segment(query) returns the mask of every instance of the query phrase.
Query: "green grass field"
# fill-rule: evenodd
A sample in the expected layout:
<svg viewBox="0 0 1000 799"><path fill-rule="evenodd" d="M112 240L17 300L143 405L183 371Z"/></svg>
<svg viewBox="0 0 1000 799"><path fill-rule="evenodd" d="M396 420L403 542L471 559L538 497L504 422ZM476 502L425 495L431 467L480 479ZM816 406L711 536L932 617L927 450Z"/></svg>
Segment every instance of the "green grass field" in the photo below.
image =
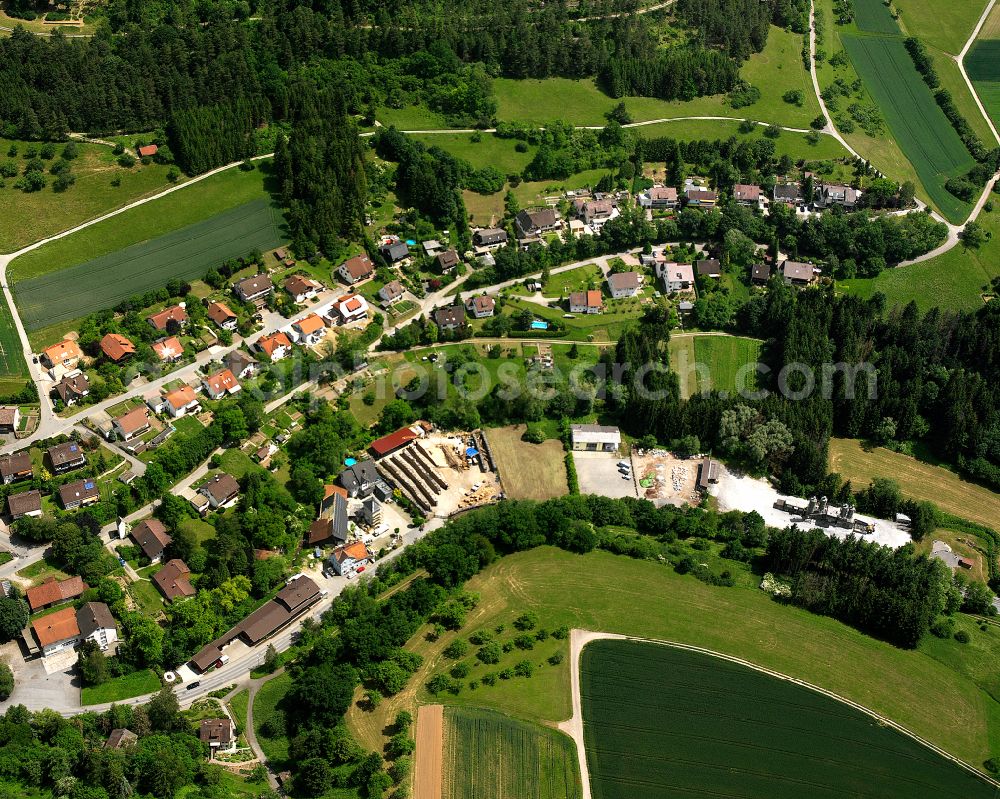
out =
<svg viewBox="0 0 1000 799"><path fill-rule="evenodd" d="M710 655L649 643L604 640L589 643L581 655L581 693L588 766L593 799L614 799L640 791L642 796L738 796L748 799L821 799L875 794L884 799L908 799L915 796L995 797L996 788L896 730L882 725L864 713L813 690Z"/></svg>
<svg viewBox="0 0 1000 799"><path fill-rule="evenodd" d="M756 384L753 373L739 374L744 365L758 363L762 342L756 339L728 336L706 335L675 335L670 339L669 348L671 369L678 373L682 397L687 398L696 393L713 390L732 392L740 389L754 391Z"/></svg>
<svg viewBox="0 0 1000 799"><path fill-rule="evenodd" d="M641 138L671 137L681 140L693 140L697 139L714 140L735 137L752 140L764 137L765 128L759 125L753 132L745 134L739 132L739 122L715 120L679 120L640 126L632 129ZM778 138L774 140L776 154L780 156L786 154L795 160L829 160L848 157L846 150L831 136L821 135L816 144L809 144L805 134L782 131Z"/></svg>
<svg viewBox="0 0 1000 799"><path fill-rule="evenodd" d="M688 101L668 101L644 97L621 98L635 122L689 116L723 116L752 119L804 129L820 113L808 73L803 66L801 56L802 36L771 26L765 50L751 56L741 71L742 77L761 91L761 98L753 105L736 109L729 105L725 95L698 98ZM619 103L599 89L593 80L575 80L563 78L549 78L540 80L495 79L494 88L498 102L498 119L505 121L522 121L541 125L556 119L583 126L603 126L607 120L604 115ZM804 103L800 106L787 103L781 98L788 90L802 90Z"/></svg>
<svg viewBox="0 0 1000 799"><path fill-rule="evenodd" d="M160 689L161 684L159 679L155 673L148 669L119 677L111 679L99 686L83 687L81 700L83 705L101 704L111 702L116 702L134 697L156 692Z"/></svg>
<svg viewBox="0 0 1000 799"><path fill-rule="evenodd" d="M522 442L521 437L525 431L525 425L488 429L487 436L506 494L513 499L531 499L540 500L568 494L567 478L562 444L556 440L547 440L540 444Z"/></svg>
<svg viewBox="0 0 1000 799"><path fill-rule="evenodd" d="M276 770L282 771L288 758L289 741L285 735L270 737L263 734L262 728L268 718L284 712L278 707L293 683L289 673L284 673L262 685L255 695L253 708L255 732L264 755Z"/></svg>
<svg viewBox="0 0 1000 799"><path fill-rule="evenodd" d="M996 125L1000 125L1000 39L981 39L976 42L967 54L964 63L966 71L987 111Z"/></svg>
<svg viewBox="0 0 1000 799"><path fill-rule="evenodd" d="M550 275L548 280L543 285L542 294L547 297L554 297L565 296L572 292L583 290L593 287L600 288L603 278L600 268L594 264L588 264L573 269Z"/></svg>
<svg viewBox="0 0 1000 799"><path fill-rule="evenodd" d="M841 34L841 39L851 60L882 113L889 130L912 165L934 203L948 219L959 223L969 214L970 206L943 189L947 177L960 175L973 166L974 161L917 72L899 37Z"/></svg>
<svg viewBox="0 0 1000 799"><path fill-rule="evenodd" d="M907 34L919 37L926 44L954 55L959 53L973 30L986 5L986 0L950 0L947 7L947 13L942 13L942 6L933 0L893 0L893 5L900 14L899 21L900 25Z"/></svg>
<svg viewBox="0 0 1000 799"><path fill-rule="evenodd" d="M529 145L527 153L516 152L517 140L500 138L493 134L486 133L480 134L481 141L476 142L471 139L474 134L462 133L416 135L412 137L429 146L437 146L455 156L465 160L477 167L493 166L505 175L519 174L532 159L537 148Z"/></svg>
<svg viewBox="0 0 1000 799"><path fill-rule="evenodd" d="M869 298L876 292L884 293L889 304L903 306L913 300L922 311L938 306L943 310L975 310L983 305L983 292L988 290L991 279L1000 275L1000 210L981 213L977 220L992 236L977 250L968 250L960 244L938 257L913 265L884 271L876 278L839 281L838 290Z"/></svg>
<svg viewBox="0 0 1000 799"><path fill-rule="evenodd" d="M859 30L867 33L899 35L900 27L892 17L888 8L881 0L853 0L853 6L855 14L855 21Z"/></svg>
<svg viewBox="0 0 1000 799"><path fill-rule="evenodd" d="M42 191L27 193L13 187L15 179L6 179L6 188L0 188L0 204L3 208L3 223L0 227L0 252L8 253L125 205L137 199L166 189L172 185L167 179L168 166L153 163L147 166L137 163L133 168L125 168L118 165L110 147L77 142L78 157L72 161L72 172L76 182L64 192L53 191L53 176L46 174L48 184ZM39 142L26 142L0 138L0 159L14 162L21 168L26 162L24 155L29 147L39 148ZM65 144L58 143L55 159L46 163L46 169L57 160ZM19 153L12 158L7 155L11 145L17 145ZM112 186L113 179L120 182L118 186Z"/></svg>
<svg viewBox="0 0 1000 799"><path fill-rule="evenodd" d="M442 799L576 799L582 795L574 744L570 738L552 729L512 719L494 711L482 709L446 707L444 734L444 771L446 776Z"/></svg>
<svg viewBox="0 0 1000 799"><path fill-rule="evenodd" d="M129 210L70 235L44 245L14 260L8 268L8 279L14 283L64 269L139 244L199 222L227 210L268 196L265 172L258 161L258 168L247 173L236 168L224 171L158 199Z"/></svg>
<svg viewBox="0 0 1000 799"><path fill-rule="evenodd" d="M62 270L18 282L15 286L15 298L25 327L36 329L117 305L122 300L163 286L171 278L191 279L203 276L207 270L227 259L243 255L255 249L266 250L282 243L280 213L268 199L258 199L146 242ZM62 291L65 286L77 287L75 291Z"/></svg>
<svg viewBox="0 0 1000 799"><path fill-rule="evenodd" d="M20 339L15 328L12 315L5 297L0 297L0 384L4 388L0 393L13 393L18 385L23 385L24 379L28 377L27 365L22 352Z"/></svg>
<svg viewBox="0 0 1000 799"><path fill-rule="evenodd" d="M229 700L227 704L234 717L238 728L240 732L245 731L247 723L247 718L249 694L249 689L243 689L237 693Z"/></svg>
<svg viewBox="0 0 1000 799"><path fill-rule="evenodd" d="M932 48L928 50L934 60L935 69L939 77L941 87L950 93L959 111L968 122L973 130L988 149L997 145L997 141L989 127L987 120L979 109L961 74L957 62L950 55ZM982 96L981 100L989 113L990 106L988 100L992 85L1000 91L1000 83L981 83L974 85ZM1000 115L1000 106L993 114Z"/></svg>
<svg viewBox="0 0 1000 799"><path fill-rule="evenodd" d="M418 631L406 646L425 660L403 695L386 699L373 714L351 708L348 723L366 748L381 748L384 730L401 708L413 709L414 703L442 701L423 687L431 675L449 670L451 662L440 655L452 640L504 623L512 635L511 621L527 609L539 614L539 626L552 631L561 625L687 643L731 655L830 690L890 718L976 767L1000 750L1000 682L995 665L1000 657L1000 626L981 631L970 618L959 615L957 627L970 633L970 644L927 637L916 650L902 650L869 637L837 621L772 601L756 587L759 579L731 560L713 567L733 570L736 588L710 587L653 561L637 561L598 551L582 557L548 547L503 558L466 584L482 598L463 629L432 642L425 638L429 625ZM502 680L448 697L447 703L489 707L520 719L552 724L571 716L568 660L554 666L540 665L531 679ZM568 655L568 644L548 638L529 653L512 652L508 657L541 663L556 650Z"/></svg>

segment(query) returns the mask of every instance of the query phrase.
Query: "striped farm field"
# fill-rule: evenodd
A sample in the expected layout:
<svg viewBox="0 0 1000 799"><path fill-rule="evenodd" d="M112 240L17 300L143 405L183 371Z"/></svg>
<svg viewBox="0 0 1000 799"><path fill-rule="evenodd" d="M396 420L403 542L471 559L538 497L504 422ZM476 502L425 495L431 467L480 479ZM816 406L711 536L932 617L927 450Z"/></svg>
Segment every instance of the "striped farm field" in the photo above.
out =
<svg viewBox="0 0 1000 799"><path fill-rule="evenodd" d="M901 31L897 23L891 15L886 5L880 0L853 0L852 4L855 14L855 20L859 30L869 33L899 35Z"/></svg>
<svg viewBox="0 0 1000 799"><path fill-rule="evenodd" d="M1000 39L977 40L964 59L965 69L987 111L995 125L1000 125Z"/></svg>
<svg viewBox="0 0 1000 799"><path fill-rule="evenodd" d="M754 373L740 374L746 365L758 363L762 343L757 339L711 334L696 335L675 335L669 340L670 368L677 373L682 397L688 398L694 394L713 390L731 392L743 389L752 391L756 386Z"/></svg>
<svg viewBox="0 0 1000 799"><path fill-rule="evenodd" d="M172 278L191 279L204 276L210 267L217 266L227 259L244 255L255 249L264 250L281 244L280 212L267 198L260 198L157 237L57 271L22 280L14 285L15 300L26 328L33 330L115 306L124 299L164 286Z"/></svg>
<svg viewBox="0 0 1000 799"><path fill-rule="evenodd" d="M581 658L581 692L587 760L593 799L739 796L743 799L832 799L849 796L909 799L915 797L994 798L998 789L981 777L860 710L810 688L712 655L651 643L601 639L586 645Z"/></svg>
<svg viewBox="0 0 1000 799"><path fill-rule="evenodd" d="M440 799L580 799L581 787L574 744L570 738L555 730L515 719L494 711L475 708L446 707L445 712L444 739L444 787Z"/></svg>
<svg viewBox="0 0 1000 799"><path fill-rule="evenodd" d="M840 38L854 66L883 115L889 131L911 163L933 202L947 218L954 222L964 221L971 207L944 189L947 178L965 173L975 164L974 160L943 113L917 71L899 36L859 35L841 33Z"/></svg>

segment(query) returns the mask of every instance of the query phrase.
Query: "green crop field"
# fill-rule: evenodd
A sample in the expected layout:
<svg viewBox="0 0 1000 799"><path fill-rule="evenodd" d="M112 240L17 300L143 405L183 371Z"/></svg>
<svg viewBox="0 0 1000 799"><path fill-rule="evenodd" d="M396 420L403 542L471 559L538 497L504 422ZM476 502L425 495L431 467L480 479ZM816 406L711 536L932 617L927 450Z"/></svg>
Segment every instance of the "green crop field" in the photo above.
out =
<svg viewBox="0 0 1000 799"><path fill-rule="evenodd" d="M124 299L163 286L171 278L191 279L203 276L208 268L256 249L265 250L281 243L280 212L266 199L259 199L156 238L57 272L19 282L14 286L15 300L26 328L34 330L62 321L114 306Z"/></svg>
<svg viewBox="0 0 1000 799"><path fill-rule="evenodd" d="M441 799L577 799L582 796L575 748L571 739L552 729L512 719L497 712L483 709L446 707L444 737L444 787Z"/></svg>
<svg viewBox="0 0 1000 799"><path fill-rule="evenodd" d="M996 125L1000 125L1000 39L987 39L977 41L966 55L964 62L965 69L987 111Z"/></svg>
<svg viewBox="0 0 1000 799"><path fill-rule="evenodd" d="M982 779L859 710L813 690L710 655L651 643L603 640L587 644L581 659L581 694L590 785L594 799L615 799L619 797L734 796L744 799L794 799L876 795L884 799L920 797L995 798L997 789Z"/></svg>
<svg viewBox="0 0 1000 799"><path fill-rule="evenodd" d="M548 279L542 287L542 294L547 297L556 297L568 295L570 292L584 290L590 288L600 288L602 281L602 272L596 264L587 264L579 267L554 274L550 274Z"/></svg>
<svg viewBox="0 0 1000 799"><path fill-rule="evenodd" d="M858 29L864 32L882 34L897 35L901 33L900 27L892 17L886 5L880 0L853 0L852 4L855 12L855 19Z"/></svg>
<svg viewBox="0 0 1000 799"><path fill-rule="evenodd" d="M0 297L0 394L9 393L15 393L28 375L27 366L22 352L20 339L15 328L12 316L5 297Z"/></svg>
<svg viewBox="0 0 1000 799"><path fill-rule="evenodd" d="M945 216L955 222L961 222L968 214L971 207L945 190L944 185L948 177L962 174L974 165L974 161L917 72L899 37L842 34L841 39L855 67L885 118L887 126L903 152L912 164L929 195Z"/></svg>
<svg viewBox="0 0 1000 799"><path fill-rule="evenodd" d="M730 336L706 335L676 335L671 338L669 346L671 368L678 373L682 395L685 399L696 393L713 390L732 392L741 388L752 391L756 385L753 373L749 373L743 377L741 386L736 385L740 370L747 364L753 364L759 360L761 345L760 340Z"/></svg>
<svg viewBox="0 0 1000 799"><path fill-rule="evenodd" d="M986 0L949 0L946 13L942 13L942 6L935 0L893 0L893 5L900 14L899 23L907 34L919 37L927 45L954 55L959 53L973 30L986 5Z"/></svg>

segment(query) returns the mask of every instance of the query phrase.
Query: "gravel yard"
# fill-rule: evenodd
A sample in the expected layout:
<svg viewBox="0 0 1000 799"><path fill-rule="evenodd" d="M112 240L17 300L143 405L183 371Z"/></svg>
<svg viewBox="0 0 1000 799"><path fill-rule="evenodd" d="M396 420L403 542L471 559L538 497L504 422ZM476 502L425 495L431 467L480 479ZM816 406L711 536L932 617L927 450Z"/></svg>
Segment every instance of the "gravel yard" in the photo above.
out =
<svg viewBox="0 0 1000 799"><path fill-rule="evenodd" d="M594 494L613 498L638 497L636 485L633 475L625 480L617 465L619 461L628 462L628 458L613 453L574 451L573 456L581 494Z"/></svg>

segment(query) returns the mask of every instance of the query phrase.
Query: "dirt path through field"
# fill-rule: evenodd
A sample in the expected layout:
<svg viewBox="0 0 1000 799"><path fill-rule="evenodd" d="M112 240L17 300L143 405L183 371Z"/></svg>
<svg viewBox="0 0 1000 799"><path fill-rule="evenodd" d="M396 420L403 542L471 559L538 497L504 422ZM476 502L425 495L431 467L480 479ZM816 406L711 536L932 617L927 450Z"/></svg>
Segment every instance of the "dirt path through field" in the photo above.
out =
<svg viewBox="0 0 1000 799"><path fill-rule="evenodd" d="M414 799L442 799L443 759L443 705L423 705L418 710L416 726L416 742L414 776Z"/></svg>

